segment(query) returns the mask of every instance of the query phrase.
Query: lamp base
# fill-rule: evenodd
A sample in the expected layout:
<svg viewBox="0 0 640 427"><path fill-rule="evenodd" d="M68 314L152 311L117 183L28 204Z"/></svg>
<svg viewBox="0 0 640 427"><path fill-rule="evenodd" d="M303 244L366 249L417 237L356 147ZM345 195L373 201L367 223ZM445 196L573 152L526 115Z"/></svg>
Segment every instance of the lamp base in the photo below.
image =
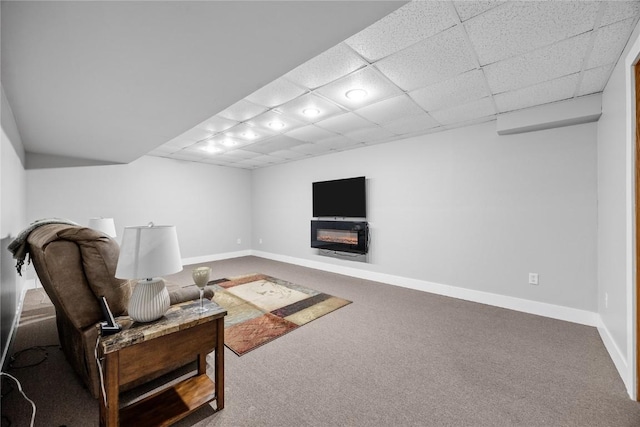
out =
<svg viewBox="0 0 640 427"><path fill-rule="evenodd" d="M169 295L164 282L163 278L154 278L150 279L145 279L138 281L133 291L129 302L128 311L129 316L136 322L150 322L158 319L164 315L169 308L170 304Z"/></svg>

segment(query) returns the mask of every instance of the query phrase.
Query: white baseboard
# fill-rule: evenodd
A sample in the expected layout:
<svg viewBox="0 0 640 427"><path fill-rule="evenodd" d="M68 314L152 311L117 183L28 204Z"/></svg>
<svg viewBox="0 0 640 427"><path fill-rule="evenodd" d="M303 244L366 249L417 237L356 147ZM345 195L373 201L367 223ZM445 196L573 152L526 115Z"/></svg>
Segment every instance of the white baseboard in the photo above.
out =
<svg viewBox="0 0 640 427"><path fill-rule="evenodd" d="M599 325L599 315L594 312L502 295L463 288L415 279L364 270L333 264L253 250L251 254L260 257L326 271L403 287L432 293L523 312L594 327Z"/></svg>
<svg viewBox="0 0 640 427"><path fill-rule="evenodd" d="M188 265L208 262L221 260L234 258L253 255L251 250L243 250L241 251L231 252L218 254L195 257L187 258L182 259L183 265Z"/></svg>
<svg viewBox="0 0 640 427"><path fill-rule="evenodd" d="M631 399L635 401L635 396L633 390L633 386L630 384L631 378L629 378L629 367L625 356L618 347L605 324L599 319L597 329L605 347L615 366L620 376Z"/></svg>

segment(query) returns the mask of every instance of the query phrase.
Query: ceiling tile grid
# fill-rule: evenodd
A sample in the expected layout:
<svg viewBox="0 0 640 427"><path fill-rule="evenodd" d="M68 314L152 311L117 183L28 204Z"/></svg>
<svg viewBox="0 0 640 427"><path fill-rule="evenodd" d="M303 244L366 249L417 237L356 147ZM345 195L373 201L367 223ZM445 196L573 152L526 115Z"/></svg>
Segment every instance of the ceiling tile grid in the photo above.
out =
<svg viewBox="0 0 640 427"><path fill-rule="evenodd" d="M426 113L406 117L384 124L384 128L397 135L412 134L429 130L441 126L433 117Z"/></svg>
<svg viewBox="0 0 640 427"><path fill-rule="evenodd" d="M580 96L597 93L602 91L611 74L613 67L612 63L604 66L584 71L577 96Z"/></svg>
<svg viewBox="0 0 640 427"><path fill-rule="evenodd" d="M293 99L305 93L304 89L284 79L277 79L249 95L246 100L260 106L271 108L275 107Z"/></svg>
<svg viewBox="0 0 640 427"><path fill-rule="evenodd" d="M402 89L409 91L445 80L478 67L477 62L460 27L454 27L422 41L409 48L389 56L376 63L376 67Z"/></svg>
<svg viewBox="0 0 640 427"><path fill-rule="evenodd" d="M380 100L401 94L402 92L397 86L392 83L377 70L373 67L368 67L357 71L324 86L316 92L337 104L347 109L353 109L376 102ZM351 98L347 95L352 91L363 90L366 92L365 99Z"/></svg>
<svg viewBox="0 0 640 427"><path fill-rule="evenodd" d="M473 101L469 103L448 108L447 109L430 112L434 119L444 125L450 125L455 123L467 121L496 114L493 102L490 97L486 97L479 100Z"/></svg>
<svg viewBox="0 0 640 427"><path fill-rule="evenodd" d="M432 85L409 92L409 95L423 108L427 111L445 108L458 104L463 104L475 99L490 96L487 87L484 83L485 79L483 72L477 69L459 75L451 79Z"/></svg>
<svg viewBox="0 0 640 427"><path fill-rule="evenodd" d="M640 13L640 2L636 0L634 1L627 1L605 2L603 4L606 8L601 19L600 25L604 26L623 20L630 18L628 17L638 16Z"/></svg>
<svg viewBox="0 0 640 427"><path fill-rule="evenodd" d="M537 49L586 32L593 29L595 19L600 6L595 2L574 2L568 1L550 2L528 1L518 1L507 3L469 20L464 25L474 46L482 66L489 64Z"/></svg>
<svg viewBox="0 0 640 427"><path fill-rule="evenodd" d="M484 1L453 1L460 20L463 22L471 18L502 4L506 3L506 1L501 1L488 0Z"/></svg>
<svg viewBox="0 0 640 427"><path fill-rule="evenodd" d="M345 42L363 57L371 61L380 59L453 26L455 22L451 15L447 2L436 2L419 1L409 3L350 38Z"/></svg>
<svg viewBox="0 0 640 427"><path fill-rule="evenodd" d="M640 1L413 1L349 38L308 61L149 153L158 156L252 169L294 160L495 120L498 114L602 91L640 16ZM360 98L352 97L354 89L362 89Z"/></svg>
<svg viewBox="0 0 640 427"><path fill-rule="evenodd" d="M587 68L594 68L603 65L615 62L620 55L634 27L636 20L632 18L599 28L595 33L595 39L589 59Z"/></svg>
<svg viewBox="0 0 640 427"><path fill-rule="evenodd" d="M383 124L391 122L404 117L422 114L424 111L408 96L403 94L398 96L381 101L374 104L357 109L355 113L364 118L372 122L379 124Z"/></svg>
<svg viewBox="0 0 640 427"><path fill-rule="evenodd" d="M570 98L574 95L578 81L579 73L569 75L525 88L498 94L494 97L499 112L507 112L537 105L544 104Z"/></svg>
<svg viewBox="0 0 640 427"><path fill-rule="evenodd" d="M341 43L295 68L295 69L284 75L284 78L296 83L303 87L314 89L329 83L369 64L345 44Z"/></svg>
<svg viewBox="0 0 640 427"><path fill-rule="evenodd" d="M496 94L533 85L545 81L571 74L581 71L583 60L591 39L590 34L583 34L537 50L488 65L484 69L492 93Z"/></svg>

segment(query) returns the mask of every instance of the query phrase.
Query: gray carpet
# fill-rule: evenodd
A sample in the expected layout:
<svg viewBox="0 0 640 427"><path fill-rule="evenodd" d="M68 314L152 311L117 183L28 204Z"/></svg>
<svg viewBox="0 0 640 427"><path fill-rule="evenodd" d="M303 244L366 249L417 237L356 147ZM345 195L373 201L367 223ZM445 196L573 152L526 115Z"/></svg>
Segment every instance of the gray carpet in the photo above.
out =
<svg viewBox="0 0 640 427"><path fill-rule="evenodd" d="M212 266L212 279L248 273L263 273L353 301L347 306L240 357L226 349L226 408L217 414L208 406L179 422L177 426L640 426L640 404L630 400L595 328L550 319L258 258L247 257L203 264ZM25 390L38 406L36 426L98 426L98 405L78 383L57 349L48 347L49 358L37 367L9 371L21 380ZM55 321L42 314L19 326L12 352L34 345L56 344ZM2 398L2 413L16 426L28 425L28 406L15 390ZM25 315L41 310L42 291L29 291L29 303ZM189 266L184 271L167 279L186 284L191 283Z"/></svg>

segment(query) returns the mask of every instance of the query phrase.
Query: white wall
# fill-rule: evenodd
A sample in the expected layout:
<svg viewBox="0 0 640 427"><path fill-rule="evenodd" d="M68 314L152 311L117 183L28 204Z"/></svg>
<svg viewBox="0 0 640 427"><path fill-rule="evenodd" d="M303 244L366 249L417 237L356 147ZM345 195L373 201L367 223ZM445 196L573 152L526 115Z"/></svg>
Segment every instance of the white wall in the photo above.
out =
<svg viewBox="0 0 640 427"><path fill-rule="evenodd" d="M599 331L631 398L636 399L635 346L635 278L634 193L635 106L634 83L632 77L632 66L640 53L640 27L637 26L617 64L603 93L602 115L598 123L598 309L601 321Z"/></svg>
<svg viewBox="0 0 640 427"><path fill-rule="evenodd" d="M251 188L250 171L148 156L144 156L130 164L46 169L27 169L27 209L29 221L51 217L67 218L84 225L88 223L89 218L99 216L115 218L117 236L122 236L124 226L143 225L151 221L157 224L176 225L183 259L248 250L251 239ZM240 237L242 244L235 243Z"/></svg>
<svg viewBox="0 0 640 427"><path fill-rule="evenodd" d="M622 358L627 365L627 292L626 285L628 272L626 268L626 244L627 234L631 233L626 224L627 195L626 162L626 116L625 112L626 92L624 61L619 61L603 94L602 116L598 124L598 297L598 309L605 331L614 346L609 350L614 360Z"/></svg>
<svg viewBox="0 0 640 427"><path fill-rule="evenodd" d="M1 104L0 108L2 129L1 140L1 174L0 178L1 188L0 217L0 237L4 238L10 235L15 236L25 226L26 214L26 176L24 166L25 153L21 138L10 106L6 98L3 90L1 90Z"/></svg>
<svg viewBox="0 0 640 427"><path fill-rule="evenodd" d="M257 170L253 174L254 248L264 253L376 272L591 312L597 311L596 252L596 123L509 136L497 136L494 122L479 125L295 162ZM313 181L360 176L367 176L368 196L368 219L371 223L372 241L368 263L338 260L320 255L310 247L311 191ZM527 285L529 271L539 273L539 286Z"/></svg>
<svg viewBox="0 0 640 427"><path fill-rule="evenodd" d="M1 332L0 365L4 362L14 325L17 320L20 298L25 287L25 280L17 275L12 258L6 247L26 224L26 176L24 168L25 153L12 111L0 85L0 114L1 118L0 149L0 239L1 243L0 266L0 328Z"/></svg>

